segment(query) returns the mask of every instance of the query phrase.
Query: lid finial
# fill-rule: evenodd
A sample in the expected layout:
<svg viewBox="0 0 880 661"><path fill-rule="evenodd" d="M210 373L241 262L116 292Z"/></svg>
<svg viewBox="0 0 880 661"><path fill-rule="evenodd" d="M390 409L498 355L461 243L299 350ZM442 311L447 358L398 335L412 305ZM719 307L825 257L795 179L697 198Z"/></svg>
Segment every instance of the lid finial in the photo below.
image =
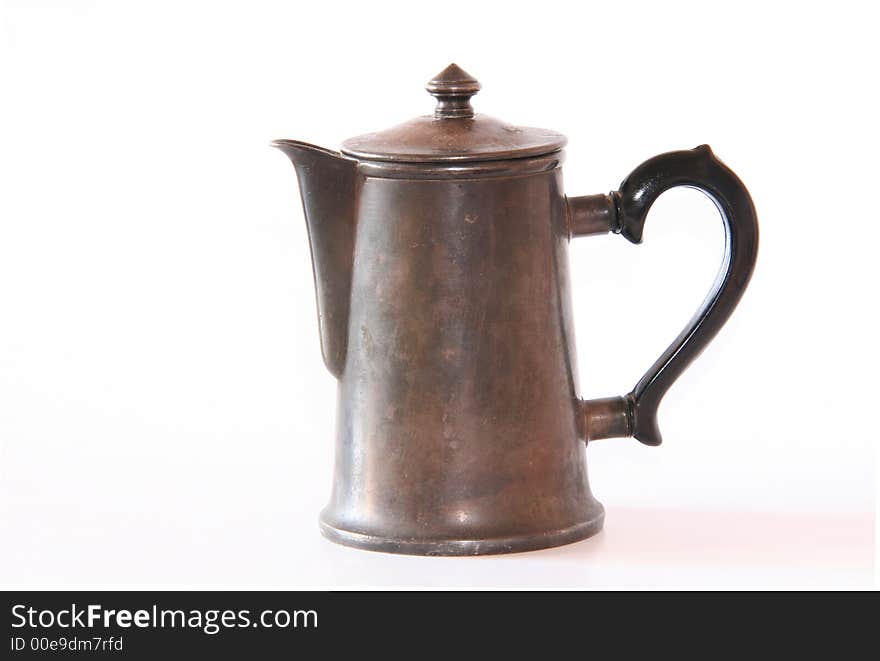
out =
<svg viewBox="0 0 880 661"><path fill-rule="evenodd" d="M438 100L434 115L437 119L460 118L471 118L475 115L469 99L481 89L480 83L456 64L452 63L428 82L425 89Z"/></svg>

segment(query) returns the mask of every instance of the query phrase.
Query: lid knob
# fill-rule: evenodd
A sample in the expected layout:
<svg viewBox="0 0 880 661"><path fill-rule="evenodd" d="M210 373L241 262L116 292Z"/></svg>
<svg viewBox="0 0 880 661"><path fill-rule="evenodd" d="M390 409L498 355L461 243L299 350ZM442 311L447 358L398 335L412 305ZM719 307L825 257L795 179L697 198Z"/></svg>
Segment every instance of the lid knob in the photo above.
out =
<svg viewBox="0 0 880 661"><path fill-rule="evenodd" d="M425 89L438 100L434 113L436 119L460 118L471 118L475 115L469 99L481 89L480 83L457 65L452 63L428 82Z"/></svg>

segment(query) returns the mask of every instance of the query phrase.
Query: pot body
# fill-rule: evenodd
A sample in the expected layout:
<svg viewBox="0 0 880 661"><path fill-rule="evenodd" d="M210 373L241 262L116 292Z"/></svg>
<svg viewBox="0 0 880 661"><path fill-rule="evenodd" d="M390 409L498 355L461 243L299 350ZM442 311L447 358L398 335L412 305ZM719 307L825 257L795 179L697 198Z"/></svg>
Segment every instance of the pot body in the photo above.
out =
<svg viewBox="0 0 880 661"><path fill-rule="evenodd" d="M415 554L464 555L537 549L582 539L602 529L603 510L589 490L579 411L569 280L567 212L558 160L547 169L522 175L454 178L388 178L366 174L359 180L346 362L339 380L335 473L331 499L321 516L322 532L335 541L367 549Z"/></svg>

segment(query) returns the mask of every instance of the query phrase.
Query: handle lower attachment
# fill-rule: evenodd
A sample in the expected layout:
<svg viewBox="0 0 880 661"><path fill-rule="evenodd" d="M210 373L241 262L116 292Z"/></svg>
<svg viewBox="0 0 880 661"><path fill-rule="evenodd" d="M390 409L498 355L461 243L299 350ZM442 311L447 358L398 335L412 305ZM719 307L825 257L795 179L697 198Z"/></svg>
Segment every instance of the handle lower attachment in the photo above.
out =
<svg viewBox="0 0 880 661"><path fill-rule="evenodd" d="M646 445L659 445L662 440L657 421L657 410L664 395L674 382L711 341L733 312L750 280L757 259L758 239L757 215L749 193L736 174L715 156L707 144L691 150L669 152L650 159L639 166L623 181L619 190L607 195L595 195L568 199L570 234L574 236L611 232L620 234L633 243L641 243L645 220L652 205L662 193L674 187L685 186L700 190L714 202L721 215L725 230L725 253L718 277L704 302L683 330L627 396L580 401L584 437L588 441L606 438L632 436Z"/></svg>

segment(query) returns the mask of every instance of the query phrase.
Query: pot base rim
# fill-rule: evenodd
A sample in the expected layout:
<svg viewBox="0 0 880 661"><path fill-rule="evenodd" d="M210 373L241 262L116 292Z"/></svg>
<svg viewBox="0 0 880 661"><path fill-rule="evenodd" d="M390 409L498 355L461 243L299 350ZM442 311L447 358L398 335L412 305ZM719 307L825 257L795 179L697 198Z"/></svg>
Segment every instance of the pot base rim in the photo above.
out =
<svg viewBox="0 0 880 661"><path fill-rule="evenodd" d="M560 546L583 540L596 534L602 530L604 521L604 509L600 507L599 511L593 518L566 528L540 533L500 538L470 539L437 539L431 540L407 538L393 538L361 533L343 529L321 520L320 525L322 535L329 540L342 545L370 551L410 555L429 556L465 556L492 555L533 551Z"/></svg>

